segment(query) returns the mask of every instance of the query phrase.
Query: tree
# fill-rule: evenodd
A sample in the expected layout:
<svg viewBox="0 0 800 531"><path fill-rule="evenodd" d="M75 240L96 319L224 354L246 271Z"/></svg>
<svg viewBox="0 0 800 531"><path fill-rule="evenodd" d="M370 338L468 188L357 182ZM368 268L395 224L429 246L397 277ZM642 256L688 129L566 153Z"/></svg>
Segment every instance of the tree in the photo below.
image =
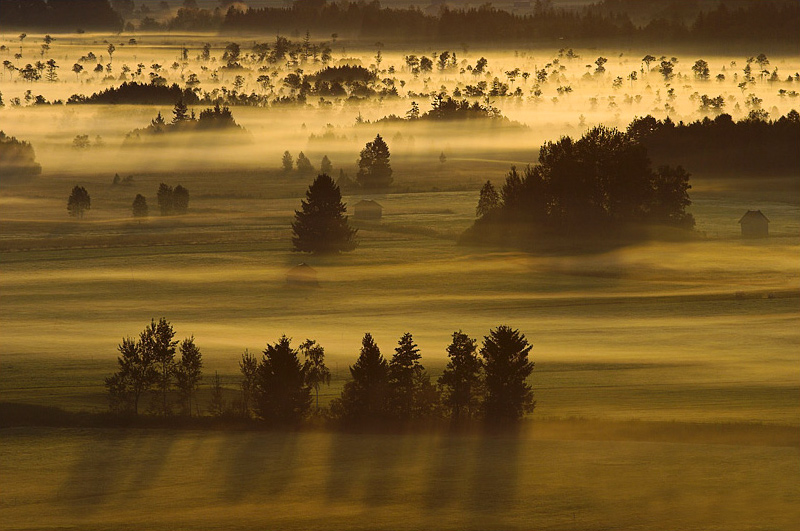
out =
<svg viewBox="0 0 800 531"><path fill-rule="evenodd" d="M288 173L293 169L294 163L293 157L291 155L288 150L283 153L282 159L282 166L284 171Z"/></svg>
<svg viewBox="0 0 800 531"><path fill-rule="evenodd" d="M75 185L68 199L67 209L70 216L82 219L86 210L90 210L91 206L91 199L88 192L84 187Z"/></svg>
<svg viewBox="0 0 800 531"><path fill-rule="evenodd" d="M216 370L212 388L212 394L208 409L211 416L219 418L225 415L226 411L226 405L224 397L224 390L221 384L221 380L218 372Z"/></svg>
<svg viewBox="0 0 800 531"><path fill-rule="evenodd" d="M708 80L709 76L709 68L708 64L705 60L699 59L695 63L692 67L695 77L699 80Z"/></svg>
<svg viewBox="0 0 800 531"><path fill-rule="evenodd" d="M504 325L490 331L489 335L484 337L484 341L480 351L485 369L485 382L486 392L483 409L486 420L493 423L515 422L521 419L525 413L533 411L535 404L532 387L526 382L534 367L534 363L528 360L528 355L532 347L519 331Z"/></svg>
<svg viewBox="0 0 800 531"><path fill-rule="evenodd" d="M157 372L156 385L161 395L161 404L154 406L164 417L170 414L170 406L168 400L168 395L171 388L175 365L174 358L178 341L174 340L174 330L170 323L163 317L156 323L154 319L149 326L140 334L140 344L145 354L152 362Z"/></svg>
<svg viewBox="0 0 800 531"><path fill-rule="evenodd" d="M389 373L388 364L370 334L366 333L362 341L362 345L359 357L354 365L350 367L350 371L352 379L345 384L340 398L336 399L331 406L332 411L340 418L348 422L370 422L382 420L386 415L389 392Z"/></svg>
<svg viewBox="0 0 800 531"><path fill-rule="evenodd" d="M441 164L444 164L446 162L447 158L443 151L440 153L439 160Z"/></svg>
<svg viewBox="0 0 800 531"><path fill-rule="evenodd" d="M264 352L264 356L259 364L256 375L256 399L259 416L267 421L285 424L295 423L303 419L307 414L311 404L310 388L306 381L305 371L298 358L298 351L291 348L290 341L286 336L282 336L276 344L267 346Z"/></svg>
<svg viewBox="0 0 800 531"><path fill-rule="evenodd" d="M109 61L112 62L113 60L113 55L116 50L116 48L114 44L113 43L109 43L107 49L109 56Z"/></svg>
<svg viewBox="0 0 800 531"><path fill-rule="evenodd" d="M333 167L331 162L327 155L324 155L321 161L320 166L320 172L326 174L331 175L333 171Z"/></svg>
<svg viewBox="0 0 800 531"><path fill-rule="evenodd" d="M76 82L78 79L79 74L83 71L83 67L80 63L75 63L72 68L72 70L76 75Z"/></svg>
<svg viewBox="0 0 800 531"><path fill-rule="evenodd" d="M189 194L188 190L179 184L174 189L172 193L173 211L177 214L185 214L188 212L189 202Z"/></svg>
<svg viewBox="0 0 800 531"><path fill-rule="evenodd" d="M419 361L421 357L420 352L410 333L405 333L399 341L394 354L389 362L389 384L391 391L389 402L390 413L393 417L403 420L411 419L414 403L415 393L415 375L423 369Z"/></svg>
<svg viewBox="0 0 800 531"><path fill-rule="evenodd" d="M305 358L304 367L305 379L308 386L314 389L315 393L315 398L316 410L319 410L319 390L322 384L330 386L331 374L324 362L324 350L322 346L318 344L313 340L308 339L298 348Z"/></svg>
<svg viewBox="0 0 800 531"><path fill-rule="evenodd" d="M451 419L455 421L477 417L480 411L482 392L482 363L477 354L476 341L460 331L453 333L453 339L447 350L449 361L438 381L440 387L442 391L442 402L446 411L450 414Z"/></svg>
<svg viewBox="0 0 800 531"><path fill-rule="evenodd" d="M253 405L256 391L256 378L258 367L258 361L255 356L251 354L248 350L245 350L239 362L239 366L242 377L241 387L242 391L242 415L246 417L250 417L250 412Z"/></svg>
<svg viewBox="0 0 800 531"><path fill-rule="evenodd" d="M357 231L349 226L346 211L346 206L341 200L341 193L339 188L327 174L319 174L306 193L306 200L301 201L301 211L295 211L295 220L292 224L293 235L292 239L295 251L323 254L352 251L356 246L355 238Z"/></svg>
<svg viewBox="0 0 800 531"><path fill-rule="evenodd" d="M157 195L157 199L161 215L166 216L172 215L174 212L174 205L173 188L165 183L160 183Z"/></svg>
<svg viewBox="0 0 800 531"><path fill-rule="evenodd" d="M172 122L174 124L180 123L189 120L188 108L184 102L182 98L175 103L173 110L174 116Z"/></svg>
<svg viewBox="0 0 800 531"><path fill-rule="evenodd" d="M133 202L132 207L133 218L144 218L148 217L149 212L147 202L145 197L141 194L137 194Z"/></svg>
<svg viewBox="0 0 800 531"><path fill-rule="evenodd" d="M184 412L192 417L192 400L202 378L202 368L203 364L200 350L194 343L194 337L190 337L181 342L179 348L181 356L180 360L176 363L174 371L176 382L176 386L179 392L182 407Z"/></svg>
<svg viewBox="0 0 800 531"><path fill-rule="evenodd" d="M118 347L119 354L118 361L119 370L111 376L105 379L105 385L108 390L109 405L112 412L119 413L131 413L138 416L138 408L141 395L152 387L158 376L154 362L149 352L142 348L142 343L132 338L123 338L122 342Z"/></svg>
<svg viewBox="0 0 800 531"><path fill-rule="evenodd" d="M387 145L379 133L373 142L368 142L363 150L361 151L358 163L359 169L357 175L357 182L363 187L369 189L386 188L393 182L392 173L392 169L389 162L390 153Z"/></svg>
<svg viewBox="0 0 800 531"><path fill-rule="evenodd" d="M500 206L500 197L497 191L491 182L487 180L487 181L483 186L481 190L478 204L476 208L476 217L483 217L493 210Z"/></svg>
<svg viewBox="0 0 800 531"><path fill-rule="evenodd" d="M298 154L296 163L297 171L301 174L306 174L313 173L314 169L309 159L305 155L302 151Z"/></svg>

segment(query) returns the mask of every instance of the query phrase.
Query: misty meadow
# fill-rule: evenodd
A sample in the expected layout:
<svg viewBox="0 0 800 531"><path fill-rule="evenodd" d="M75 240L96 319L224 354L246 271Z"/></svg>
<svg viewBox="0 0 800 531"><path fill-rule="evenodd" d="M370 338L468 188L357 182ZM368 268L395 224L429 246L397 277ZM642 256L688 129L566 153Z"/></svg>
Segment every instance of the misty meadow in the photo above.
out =
<svg viewBox="0 0 800 531"><path fill-rule="evenodd" d="M315 0L2 0L0 15L0 529L631 529L794 529L799 521L800 223L800 5L794 0L443 2Z"/></svg>

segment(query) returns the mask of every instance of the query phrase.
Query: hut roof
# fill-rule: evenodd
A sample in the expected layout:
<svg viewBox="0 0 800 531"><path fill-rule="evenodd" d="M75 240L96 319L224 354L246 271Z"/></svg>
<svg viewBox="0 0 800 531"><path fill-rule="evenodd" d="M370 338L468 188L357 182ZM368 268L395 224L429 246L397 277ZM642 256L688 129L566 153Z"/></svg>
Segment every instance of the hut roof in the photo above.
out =
<svg viewBox="0 0 800 531"><path fill-rule="evenodd" d="M362 200L360 201L353 206L356 207L377 207L382 208L382 205L381 205L377 202L373 200Z"/></svg>
<svg viewBox="0 0 800 531"><path fill-rule="evenodd" d="M294 273L299 273L303 274L316 273L316 270L307 264L303 262L291 268L287 273L291 274Z"/></svg>
<svg viewBox="0 0 800 531"><path fill-rule="evenodd" d="M740 224L746 221L758 221L764 219L768 224L770 220L759 210L748 210L742 217L739 221Z"/></svg>

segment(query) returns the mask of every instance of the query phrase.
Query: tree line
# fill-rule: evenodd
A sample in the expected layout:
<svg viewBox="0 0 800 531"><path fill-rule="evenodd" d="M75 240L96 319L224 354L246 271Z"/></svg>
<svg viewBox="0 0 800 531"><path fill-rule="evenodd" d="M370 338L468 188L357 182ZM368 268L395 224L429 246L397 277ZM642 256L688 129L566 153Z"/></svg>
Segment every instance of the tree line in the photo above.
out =
<svg viewBox="0 0 800 531"><path fill-rule="evenodd" d="M157 201L161 216L182 215L188 213L190 196L188 189L179 184L174 187L165 183L160 183L157 193ZM91 196L85 187L75 184L67 200L67 211L70 216L82 219L87 211L91 209ZM137 193L131 206L133 218L143 219L149 216L149 208L146 197ZM116 186L122 183L126 185L133 183L132 175L120 180L118 173L114 179L112 185Z"/></svg>
<svg viewBox="0 0 800 531"><path fill-rule="evenodd" d="M690 230L694 225L694 218L685 210L691 203L689 196L689 174L681 167L662 166L654 171L646 149L632 134L598 125L577 140L565 136L554 142L546 142L540 149L538 164L524 168L521 172L512 166L499 192L489 180L481 190L476 211L477 221L462 237L462 241L528 247L552 246L566 241L599 242L639 237L639 231L646 226L663 226Z"/></svg>
<svg viewBox="0 0 800 531"><path fill-rule="evenodd" d="M535 365L528 357L533 346L519 330L503 325L490 330L479 348L477 340L460 331L454 332L447 350L448 362L440 377L433 381L422 363L420 349L409 332L401 336L390 358L385 358L370 332L365 334L356 360L349 368L350 376L339 395L325 408L319 404L319 390L331 383L331 373L325 362L325 349L314 340L308 339L295 348L285 335L267 345L259 358L245 350L239 361L239 391L234 402L227 401L217 372L212 383L211 398L205 411L212 416L259 420L269 425L297 425L314 417L347 426L386 425L425 420L478 421L501 424L518 422L535 408L534 393L528 380ZM203 357L192 336L178 342L172 325L164 318L152 321L136 338L125 337L118 347L118 371L105 379L110 411L122 415L138 415L144 412L163 417L176 415L193 416L202 415L196 396L203 374Z"/></svg>

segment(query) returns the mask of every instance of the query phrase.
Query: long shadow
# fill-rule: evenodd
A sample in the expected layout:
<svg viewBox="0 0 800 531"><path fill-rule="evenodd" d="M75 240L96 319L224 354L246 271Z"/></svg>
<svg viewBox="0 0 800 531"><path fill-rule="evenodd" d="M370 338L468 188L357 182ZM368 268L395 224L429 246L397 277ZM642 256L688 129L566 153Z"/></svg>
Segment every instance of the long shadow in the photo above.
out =
<svg viewBox="0 0 800 531"><path fill-rule="evenodd" d="M229 501L240 501L250 496L278 495L287 489L297 474L298 458L298 433L287 430L283 431L227 434L219 448L216 462L225 466L220 472L222 483L222 497Z"/></svg>
<svg viewBox="0 0 800 531"><path fill-rule="evenodd" d="M507 513L516 506L520 450L522 442L521 433L509 428L502 431L482 433L478 440L473 457L472 473L469 482L471 492L469 509L480 515L496 517Z"/></svg>
<svg viewBox="0 0 800 531"><path fill-rule="evenodd" d="M456 433L445 433L430 443L428 456L429 464L426 474L428 481L423 503L424 512L431 514L457 504L465 494L470 478L470 464L475 458L478 441L474 436Z"/></svg>

